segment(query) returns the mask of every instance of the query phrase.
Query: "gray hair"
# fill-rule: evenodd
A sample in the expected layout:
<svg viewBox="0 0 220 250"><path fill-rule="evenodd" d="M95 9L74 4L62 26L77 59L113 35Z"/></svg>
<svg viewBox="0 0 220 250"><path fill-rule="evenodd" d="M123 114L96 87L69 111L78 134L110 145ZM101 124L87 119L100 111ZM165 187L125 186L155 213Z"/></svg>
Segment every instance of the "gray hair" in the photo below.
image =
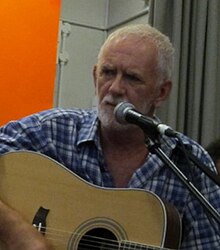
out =
<svg viewBox="0 0 220 250"><path fill-rule="evenodd" d="M152 41L156 47L158 55L157 61L157 65L156 69L159 75L159 79L162 80L170 80L171 78L173 68L174 52L174 48L170 41L170 39L159 31L148 24L137 24L133 25L129 25L118 29L109 35L108 37L102 46L99 53L98 58L99 59L102 54L103 50L113 39L126 36L126 37L131 36L135 36L140 37L140 39Z"/></svg>

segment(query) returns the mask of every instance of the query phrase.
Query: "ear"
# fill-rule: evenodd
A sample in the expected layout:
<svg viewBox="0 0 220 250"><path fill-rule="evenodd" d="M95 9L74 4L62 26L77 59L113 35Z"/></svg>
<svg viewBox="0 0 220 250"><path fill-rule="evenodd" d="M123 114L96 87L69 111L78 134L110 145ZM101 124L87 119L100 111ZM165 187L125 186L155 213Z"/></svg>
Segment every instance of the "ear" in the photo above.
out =
<svg viewBox="0 0 220 250"><path fill-rule="evenodd" d="M172 82L168 80L165 81L160 85L158 89L157 96L156 96L154 104L155 104L155 108L159 108L164 101L169 97L172 87Z"/></svg>
<svg viewBox="0 0 220 250"><path fill-rule="evenodd" d="M94 65L93 70L93 77L95 88L96 86L97 76L96 72L97 74L97 65Z"/></svg>

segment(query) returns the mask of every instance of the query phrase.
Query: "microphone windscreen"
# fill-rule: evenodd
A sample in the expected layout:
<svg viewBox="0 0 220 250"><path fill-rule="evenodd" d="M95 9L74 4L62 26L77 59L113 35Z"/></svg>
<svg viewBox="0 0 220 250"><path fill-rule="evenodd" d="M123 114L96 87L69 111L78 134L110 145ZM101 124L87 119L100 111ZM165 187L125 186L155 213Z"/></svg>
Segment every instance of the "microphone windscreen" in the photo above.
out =
<svg viewBox="0 0 220 250"><path fill-rule="evenodd" d="M114 112L115 117L118 122L122 124L127 124L126 118L126 114L128 110L130 110L135 109L134 105L130 103L126 102L122 102L120 103L115 107Z"/></svg>

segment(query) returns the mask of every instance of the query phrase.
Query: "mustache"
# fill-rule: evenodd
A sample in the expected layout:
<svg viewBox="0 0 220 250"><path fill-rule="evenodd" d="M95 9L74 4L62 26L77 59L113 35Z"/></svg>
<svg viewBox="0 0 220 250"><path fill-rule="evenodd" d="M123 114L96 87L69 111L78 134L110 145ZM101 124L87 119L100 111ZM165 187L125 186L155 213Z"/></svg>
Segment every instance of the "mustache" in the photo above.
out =
<svg viewBox="0 0 220 250"><path fill-rule="evenodd" d="M120 97L115 97L111 95L108 95L104 97L101 103L105 103L113 105L117 106L116 105L122 102L128 102L128 100L124 98Z"/></svg>

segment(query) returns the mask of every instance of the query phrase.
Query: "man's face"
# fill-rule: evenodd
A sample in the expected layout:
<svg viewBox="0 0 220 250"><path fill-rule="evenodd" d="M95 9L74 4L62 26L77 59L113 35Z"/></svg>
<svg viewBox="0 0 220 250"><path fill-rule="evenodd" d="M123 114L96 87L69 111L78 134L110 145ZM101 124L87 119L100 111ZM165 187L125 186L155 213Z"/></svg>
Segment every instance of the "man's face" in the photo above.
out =
<svg viewBox="0 0 220 250"><path fill-rule="evenodd" d="M131 103L135 106L137 110L146 115L152 116L156 107L160 106L161 98L164 93L163 84L158 84L157 80L157 76L155 68L156 62L156 49L150 41L148 43L144 42L139 39L130 37L129 39L123 38L119 39L115 39L105 47L97 65L94 70L94 76L96 89L96 93L98 97L98 101L99 117L101 121L105 126L110 125L116 125L113 111L115 107L119 102L126 101Z"/></svg>

